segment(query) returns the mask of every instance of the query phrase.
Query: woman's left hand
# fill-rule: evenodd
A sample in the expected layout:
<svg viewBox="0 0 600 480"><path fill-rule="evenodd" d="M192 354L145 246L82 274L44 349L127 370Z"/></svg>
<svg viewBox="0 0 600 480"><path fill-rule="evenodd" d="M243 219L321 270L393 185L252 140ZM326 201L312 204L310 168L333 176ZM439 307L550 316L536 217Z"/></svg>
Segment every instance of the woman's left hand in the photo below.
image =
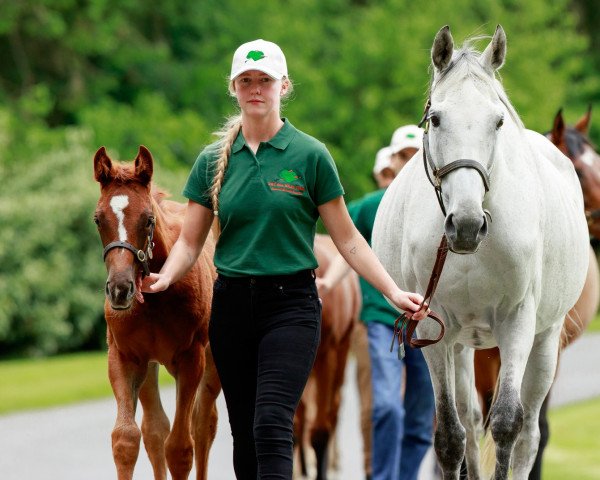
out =
<svg viewBox="0 0 600 480"><path fill-rule="evenodd" d="M427 317L430 311L426 303L421 310L420 306L423 301L423 297L419 294L411 292L406 292L398 289L390 300L399 308L405 311L406 314L409 319L417 320L417 321Z"/></svg>

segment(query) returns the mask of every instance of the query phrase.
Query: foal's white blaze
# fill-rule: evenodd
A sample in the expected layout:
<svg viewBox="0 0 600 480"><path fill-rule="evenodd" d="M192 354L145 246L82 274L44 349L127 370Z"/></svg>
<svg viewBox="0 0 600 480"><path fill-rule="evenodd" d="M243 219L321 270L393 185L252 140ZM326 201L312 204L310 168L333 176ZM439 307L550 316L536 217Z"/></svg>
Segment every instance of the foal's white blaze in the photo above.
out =
<svg viewBox="0 0 600 480"><path fill-rule="evenodd" d="M127 232L124 225L124 215L123 210L127 207L129 202L127 195L118 195L111 198L110 205L117 218L119 223L118 225L119 241L127 241Z"/></svg>
<svg viewBox="0 0 600 480"><path fill-rule="evenodd" d="M580 157L581 161L582 161L589 166L594 166L594 161L598 158L600 158L594 150L590 147L586 145L584 151Z"/></svg>

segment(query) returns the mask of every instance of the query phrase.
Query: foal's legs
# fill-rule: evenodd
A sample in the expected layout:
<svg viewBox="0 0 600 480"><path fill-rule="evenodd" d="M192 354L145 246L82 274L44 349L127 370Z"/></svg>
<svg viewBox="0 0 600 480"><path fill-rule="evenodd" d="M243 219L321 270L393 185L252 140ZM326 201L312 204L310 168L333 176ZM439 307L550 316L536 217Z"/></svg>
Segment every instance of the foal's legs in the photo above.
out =
<svg viewBox="0 0 600 480"><path fill-rule="evenodd" d="M477 480L481 477L479 466L479 439L481 431L481 414L479 406L477 394L474 384L474 350L470 348L457 344L454 349L455 353L456 387L457 409L462 424L466 430L466 459L468 478L470 480Z"/></svg>
<svg viewBox="0 0 600 480"><path fill-rule="evenodd" d="M134 468L138 456L141 436L140 430L135 422L135 413L139 390L147 372L147 366L144 362L140 365L128 361L120 355L115 346L109 344L108 358L109 378L117 404L117 416L114 428L112 432L112 450L119 480L132 480Z"/></svg>
<svg viewBox="0 0 600 480"><path fill-rule="evenodd" d="M176 410L172 429L165 443L165 451L167 463L173 480L186 480L192 467L193 461L193 441L191 433L191 422L193 403L205 366L205 349L197 340L190 348L177 356L173 363L175 368L173 373L176 379Z"/></svg>
<svg viewBox="0 0 600 480"><path fill-rule="evenodd" d="M556 322L555 326L537 335L530 355L525 373L521 394L524 411L524 417L523 428L514 449L513 476L514 480L526 480L533 465L537 452L540 438L539 423L539 414L541 406L549 391L555 376L558 355L559 333L561 322Z"/></svg>
<svg viewBox="0 0 600 480"><path fill-rule="evenodd" d="M208 463L209 453L216 434L217 428L218 414L216 406L216 400L221 390L221 386L212 355L210 345L206 346L206 366L196 397L194 405L192 425L192 434L194 438L195 450L196 474L197 480L208 480Z"/></svg>
<svg viewBox="0 0 600 480"><path fill-rule="evenodd" d="M143 415L141 428L143 437L144 445L153 468L155 480L166 480L167 476L166 467L164 442L170 431L169 420L163 409L159 393L158 380L159 364L156 362L150 362L146 379L141 388L139 396L143 409Z"/></svg>

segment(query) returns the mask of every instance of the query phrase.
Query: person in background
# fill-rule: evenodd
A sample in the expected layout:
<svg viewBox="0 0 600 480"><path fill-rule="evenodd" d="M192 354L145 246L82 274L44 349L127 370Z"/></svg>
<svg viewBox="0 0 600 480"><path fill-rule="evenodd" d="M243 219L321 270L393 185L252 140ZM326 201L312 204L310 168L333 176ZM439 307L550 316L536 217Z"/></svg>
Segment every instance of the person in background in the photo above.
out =
<svg viewBox="0 0 600 480"><path fill-rule="evenodd" d="M398 312L369 281L361 277L360 281L363 301L361 319L367 326L368 344L371 373L372 410L371 414L373 438L372 447L372 480L416 480L421 463L432 442L433 424L435 411L434 398L429 372L423 354L419 349L407 348L405 358L399 361L396 353L390 353L389 347L393 332L393 328ZM391 144L377 152L373 175L380 189L348 204L348 208L353 222L369 244L377 210L386 189L396 176L422 145L422 130L414 125L407 125L397 129L393 134ZM326 291L334 286L349 269L341 255L334 262L327 275L318 281L319 291Z"/></svg>
<svg viewBox="0 0 600 480"><path fill-rule="evenodd" d="M313 251L316 223L320 216L333 241L348 263L401 309L417 320L427 316L428 307L421 308L422 296L399 289L352 223L343 200L343 191L334 162L324 144L295 128L289 120L281 117L281 102L292 90L285 56L277 44L260 39L242 45L234 52L229 82L229 93L236 98L241 114L230 119L220 133L220 139L203 150L193 166L183 192L189 201L181 233L159 273L152 273L144 279L142 290L150 294L177 287L176 282L186 274L196 260L214 221L219 235L214 260L218 275L214 285L208 336L227 405L234 447L233 460L236 478L245 480L292 479L293 417L315 358L320 332L321 308L315 283L316 260Z"/></svg>

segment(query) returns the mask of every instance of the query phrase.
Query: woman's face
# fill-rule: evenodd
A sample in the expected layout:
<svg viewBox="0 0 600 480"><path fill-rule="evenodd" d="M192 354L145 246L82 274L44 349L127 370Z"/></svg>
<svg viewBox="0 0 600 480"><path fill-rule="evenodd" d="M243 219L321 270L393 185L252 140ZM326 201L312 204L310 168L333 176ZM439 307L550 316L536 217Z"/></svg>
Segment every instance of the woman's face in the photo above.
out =
<svg viewBox="0 0 600 480"><path fill-rule="evenodd" d="M287 82L275 79L264 73L256 70L251 70L240 75L233 81L233 86L237 100L243 113L248 116L264 117L274 113L279 117L280 105L280 100L287 90Z"/></svg>

